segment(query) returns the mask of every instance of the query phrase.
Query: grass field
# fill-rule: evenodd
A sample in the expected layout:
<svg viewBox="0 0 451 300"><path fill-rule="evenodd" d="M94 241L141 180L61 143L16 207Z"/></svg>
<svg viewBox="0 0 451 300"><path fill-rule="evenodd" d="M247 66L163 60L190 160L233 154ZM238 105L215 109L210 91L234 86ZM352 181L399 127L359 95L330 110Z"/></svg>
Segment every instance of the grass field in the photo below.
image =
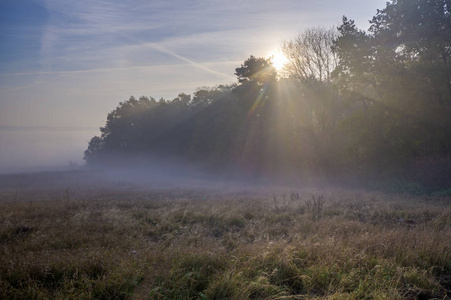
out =
<svg viewBox="0 0 451 300"><path fill-rule="evenodd" d="M451 299L451 198L374 193L354 190L296 187L264 187L240 188L223 185L191 187L187 185L139 185L126 181L117 181L110 184L83 176L79 179L70 173L0 176L0 299L388 299Z"/></svg>

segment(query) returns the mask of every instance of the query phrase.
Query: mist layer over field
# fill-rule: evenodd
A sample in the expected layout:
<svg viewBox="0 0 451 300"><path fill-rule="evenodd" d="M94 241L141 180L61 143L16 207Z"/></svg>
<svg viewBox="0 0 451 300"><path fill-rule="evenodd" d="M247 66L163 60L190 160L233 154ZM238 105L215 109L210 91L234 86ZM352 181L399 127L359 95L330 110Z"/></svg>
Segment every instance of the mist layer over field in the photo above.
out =
<svg viewBox="0 0 451 300"><path fill-rule="evenodd" d="M134 171L90 171L0 175L0 299L64 299L68 298L111 299L364 299L448 299L451 295L451 244L451 215L448 196L415 196L403 194L387 194L357 190L297 185L275 186L268 184L233 184L229 181L210 181L190 179L164 180Z"/></svg>
<svg viewBox="0 0 451 300"><path fill-rule="evenodd" d="M0 174L26 172L33 172L60 169L69 169L83 164L83 152L86 148L89 140L93 134L96 134L98 130L94 128L63 128L41 127L20 127L0 126Z"/></svg>

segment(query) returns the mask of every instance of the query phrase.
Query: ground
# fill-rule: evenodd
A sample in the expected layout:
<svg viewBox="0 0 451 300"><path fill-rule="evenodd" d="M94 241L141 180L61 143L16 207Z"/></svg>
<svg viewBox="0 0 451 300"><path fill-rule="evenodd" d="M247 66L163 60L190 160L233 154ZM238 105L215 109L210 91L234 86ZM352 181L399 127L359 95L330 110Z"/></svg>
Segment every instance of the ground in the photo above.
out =
<svg viewBox="0 0 451 300"><path fill-rule="evenodd" d="M69 298L92 299L451 299L451 197L417 196L323 187L252 185L188 181L160 182L154 179L107 176L105 172L83 171L79 172L0 175L0 299L65 299Z"/></svg>

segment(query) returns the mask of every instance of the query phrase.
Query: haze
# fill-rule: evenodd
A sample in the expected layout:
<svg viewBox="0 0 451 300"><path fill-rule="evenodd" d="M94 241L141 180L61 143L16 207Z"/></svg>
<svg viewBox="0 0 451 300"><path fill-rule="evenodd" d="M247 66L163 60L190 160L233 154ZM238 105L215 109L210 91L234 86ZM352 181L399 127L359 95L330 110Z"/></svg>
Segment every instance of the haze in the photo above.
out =
<svg viewBox="0 0 451 300"><path fill-rule="evenodd" d="M343 14L355 19L358 26L366 29L377 8L383 8L386 0L362 1L225 1L127 1L42 1L1 1L0 6L0 148L0 172L50 166L67 166L70 160L81 165L83 153L90 139L105 122L106 115L121 101L127 100L130 95L172 99L180 92L193 93L197 87L236 82L233 72L249 55L267 57L276 51L282 41L292 38L307 27L318 26L331 27L340 23Z"/></svg>

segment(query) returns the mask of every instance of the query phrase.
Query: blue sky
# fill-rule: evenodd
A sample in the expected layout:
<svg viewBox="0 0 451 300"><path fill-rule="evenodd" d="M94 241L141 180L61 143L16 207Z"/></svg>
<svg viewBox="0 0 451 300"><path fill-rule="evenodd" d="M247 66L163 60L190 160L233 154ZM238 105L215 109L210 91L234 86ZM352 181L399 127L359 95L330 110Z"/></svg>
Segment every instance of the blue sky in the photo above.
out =
<svg viewBox="0 0 451 300"><path fill-rule="evenodd" d="M0 126L98 127L104 124L107 113L132 95L138 97L142 95L172 99L180 92L192 93L198 87L235 82L234 69L251 55L267 57L279 47L282 41L293 38L306 28L320 26L327 27L339 25L343 14L354 20L360 28L367 29L369 19L380 9L384 8L385 0L322 0L317 1L291 0L272 1L260 0L205 1L195 0L162 1L150 0L97 1L89 0L70 1L54 0L0 0Z"/></svg>

